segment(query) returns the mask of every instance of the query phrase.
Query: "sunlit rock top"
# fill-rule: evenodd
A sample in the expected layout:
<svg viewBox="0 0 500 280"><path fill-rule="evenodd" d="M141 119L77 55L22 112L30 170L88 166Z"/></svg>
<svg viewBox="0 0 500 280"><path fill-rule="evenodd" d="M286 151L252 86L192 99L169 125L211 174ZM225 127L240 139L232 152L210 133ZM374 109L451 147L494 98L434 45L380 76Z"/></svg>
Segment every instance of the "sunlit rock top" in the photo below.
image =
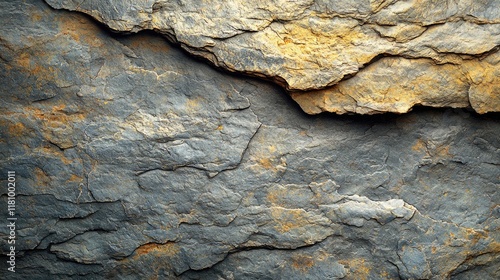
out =
<svg viewBox="0 0 500 280"><path fill-rule="evenodd" d="M356 113L367 114L385 112L407 113L414 105L441 107L471 107L479 113L500 111L500 71L498 50L500 43L500 1L446 0L383 1L271 0L246 1L186 0L179 1L135 0L46 0L52 7L85 12L116 31L135 32L143 30L154 30L177 42L190 53L206 58L214 64L227 70L270 79L284 87L307 113L314 114L326 111L341 113Z"/></svg>

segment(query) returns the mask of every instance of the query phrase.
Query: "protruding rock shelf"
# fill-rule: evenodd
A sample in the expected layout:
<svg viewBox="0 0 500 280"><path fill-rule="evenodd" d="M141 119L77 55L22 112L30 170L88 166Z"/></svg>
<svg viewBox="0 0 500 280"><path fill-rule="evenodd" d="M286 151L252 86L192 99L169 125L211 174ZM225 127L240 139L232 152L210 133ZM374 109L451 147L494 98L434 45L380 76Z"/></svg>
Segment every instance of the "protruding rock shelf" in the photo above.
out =
<svg viewBox="0 0 500 280"><path fill-rule="evenodd" d="M342 0L338 1L312 0L287 1L283 0L243 1L198 0L166 1L150 0L146 1L124 0L91 1L71 0L46 0L52 7L85 12L116 31L135 32L143 30L154 30L165 35L191 53L206 58L214 64L225 69L273 80L288 90L307 114L323 112L371 114L387 112L406 113L415 105L461 108L470 107L479 113L500 112L500 1L484 1L466 0L454 1L416 0L408 1L388 0L368 1Z"/></svg>

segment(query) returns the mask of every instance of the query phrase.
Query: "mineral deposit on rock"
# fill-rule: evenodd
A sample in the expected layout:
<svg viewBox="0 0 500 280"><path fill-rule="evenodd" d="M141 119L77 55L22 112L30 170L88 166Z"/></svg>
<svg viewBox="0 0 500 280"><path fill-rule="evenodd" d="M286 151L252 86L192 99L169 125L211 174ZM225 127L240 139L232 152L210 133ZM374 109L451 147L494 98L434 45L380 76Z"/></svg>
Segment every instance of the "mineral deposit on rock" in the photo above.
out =
<svg viewBox="0 0 500 280"><path fill-rule="evenodd" d="M82 13L54 9L41 0L3 0L0 4L0 220L6 222L7 171L16 171L16 273L7 271L9 228L0 226L2 279L444 279L500 279L500 124L497 113L480 115L466 109L419 108L405 115L388 114L373 116L306 115L278 86L252 78L233 75L194 59L153 31L129 35L113 32ZM314 113L331 108L341 112L406 111L412 102L436 106L462 107L474 100L485 113L495 100L484 95L497 84L495 28L498 1L449 1L447 10L437 13L429 1L328 2L322 1L253 1L251 8L235 1L218 2L208 1L77 1L61 1L69 9L85 10L117 30L135 31L151 28L176 37L188 50L207 56L227 68L279 77L294 88L319 88L343 80L331 88L293 95L306 110ZM318 76L317 65L306 59L307 50L323 53L325 58L338 53L337 66ZM371 100L362 93L376 89L394 93L412 90L405 98L374 93ZM279 53L281 46L268 43L280 36L291 45L287 57ZM405 55L368 58L386 47ZM462 37L442 39L446 27ZM298 44L312 39L312 30L317 33L317 45ZM294 56L305 56L300 67L293 67ZM319 51L330 40L330 51ZM376 34L380 43L367 43ZM247 44L263 44L260 51ZM343 54L335 51L335 46L347 50ZM236 64L242 58L248 58L249 63ZM363 65L363 70L346 80Z"/></svg>
<svg viewBox="0 0 500 280"><path fill-rule="evenodd" d="M116 31L137 32L141 30L154 30L165 35L191 53L205 58L221 68L270 79L285 87L306 113L315 114L323 111L368 114L384 112L405 113L415 105L439 107L472 107L477 113L500 112L500 1L448 0L371 0L353 1L299 0L295 1L273 0L246 1L194 0L171 1L97 0L46 0L53 7L85 12Z"/></svg>

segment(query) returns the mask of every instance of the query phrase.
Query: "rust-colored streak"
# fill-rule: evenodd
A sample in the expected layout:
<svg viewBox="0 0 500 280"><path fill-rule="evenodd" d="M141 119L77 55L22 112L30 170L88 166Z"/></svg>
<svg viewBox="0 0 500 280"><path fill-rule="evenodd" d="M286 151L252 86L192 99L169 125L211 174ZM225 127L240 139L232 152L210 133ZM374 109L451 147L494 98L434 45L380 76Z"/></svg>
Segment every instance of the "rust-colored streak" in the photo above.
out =
<svg viewBox="0 0 500 280"><path fill-rule="evenodd" d="M312 257L304 255L297 255L292 257L292 264L293 268L302 272L306 272L311 269L314 265L315 263Z"/></svg>
<svg viewBox="0 0 500 280"><path fill-rule="evenodd" d="M69 36L78 43L83 43L83 45L94 47L100 47L104 45L104 42L95 34L100 34L101 30L94 24L91 24L87 19L80 15L73 15L70 17L62 17L59 21L59 25L60 35Z"/></svg>
<svg viewBox="0 0 500 280"><path fill-rule="evenodd" d="M173 242L168 242L164 244L154 243L149 243L142 245L136 249L134 258L138 258L145 255L149 255L153 254L157 256L170 257L171 257L179 253L179 248L177 244Z"/></svg>
<svg viewBox="0 0 500 280"><path fill-rule="evenodd" d="M341 260L337 262L341 264L348 268L350 272L347 279L351 279L364 280L370 279L370 278L372 267L368 265L364 259L350 259L346 260Z"/></svg>

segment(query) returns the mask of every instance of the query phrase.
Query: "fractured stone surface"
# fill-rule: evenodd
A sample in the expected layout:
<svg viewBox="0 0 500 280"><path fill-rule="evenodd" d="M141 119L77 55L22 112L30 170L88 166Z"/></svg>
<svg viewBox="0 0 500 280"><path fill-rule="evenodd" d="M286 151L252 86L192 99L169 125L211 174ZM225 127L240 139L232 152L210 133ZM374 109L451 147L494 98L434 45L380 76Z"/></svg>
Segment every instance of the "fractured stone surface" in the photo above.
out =
<svg viewBox="0 0 500 280"><path fill-rule="evenodd" d="M199 1L193 0L171 1L154 0L142 1L122 0L92 1L66 0L46 0L51 6L87 13L115 30L127 32L154 30L181 44L188 52L205 58L221 68L270 79L285 87L308 114L323 112L371 114L385 112L405 113L415 105L439 107L471 107L479 113L500 112L500 53L500 2L495 0L483 1L463 0L457 1L415 0L409 1L393 0L363 1L343 0L339 1L309 0L288 1L280 0L238 1Z"/></svg>
<svg viewBox="0 0 500 280"><path fill-rule="evenodd" d="M480 116L462 109L420 109L405 115L360 116L306 115L277 87L257 80L224 74L192 59L157 35L148 32L128 36L109 33L82 14L53 10L40 0L0 2L0 27L8 32L0 32L0 167L3 187L8 169L17 171L18 256L15 274L1 273L15 279L345 279L498 279L500 263L500 123L497 115ZM421 67L436 67L429 59L407 60L384 58L377 61L385 67L381 74L389 75L391 62L410 73L414 62ZM458 95L452 88L454 74L462 65L442 64L443 89ZM345 87L363 86L350 80L368 78L372 65L346 82ZM280 10L282 20L306 7L300 5ZM342 6L339 1L334 8L342 11L363 10L363 6ZM9 233L2 226L0 235L4 241ZM6 201L6 188L1 188L1 199ZM6 264L4 246L0 262ZM0 216L5 222L7 213L1 210ZM432 77L415 75L415 79L428 79ZM456 98L457 105L467 101ZM491 63L492 55L483 62Z"/></svg>

